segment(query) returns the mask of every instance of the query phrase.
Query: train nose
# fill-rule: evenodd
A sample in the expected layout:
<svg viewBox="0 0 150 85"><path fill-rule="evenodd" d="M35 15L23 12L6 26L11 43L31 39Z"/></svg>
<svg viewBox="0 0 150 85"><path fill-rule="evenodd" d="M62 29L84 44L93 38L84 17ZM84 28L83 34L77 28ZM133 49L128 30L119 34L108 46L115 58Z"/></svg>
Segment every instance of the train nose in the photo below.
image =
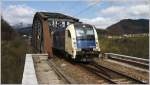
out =
<svg viewBox="0 0 150 85"><path fill-rule="evenodd" d="M77 47L80 48L95 48L96 46L95 40L77 40Z"/></svg>

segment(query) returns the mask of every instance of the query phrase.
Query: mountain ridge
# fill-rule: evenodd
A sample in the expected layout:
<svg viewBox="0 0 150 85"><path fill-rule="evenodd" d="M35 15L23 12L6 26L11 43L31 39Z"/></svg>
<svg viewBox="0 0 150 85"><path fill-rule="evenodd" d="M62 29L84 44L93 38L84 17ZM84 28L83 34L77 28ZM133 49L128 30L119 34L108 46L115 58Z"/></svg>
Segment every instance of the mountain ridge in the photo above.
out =
<svg viewBox="0 0 150 85"><path fill-rule="evenodd" d="M14 38L17 34L15 30L14 31L13 27L11 27L2 17L1 22L1 34L2 38L1 36L2 40L10 40L14 39Z"/></svg>
<svg viewBox="0 0 150 85"><path fill-rule="evenodd" d="M149 20L147 19L135 19L137 20L129 19L122 19L124 20L120 20L119 22L112 25L106 28L106 29L108 33L108 34L112 35L116 35L129 34L133 34L148 33L149 31Z"/></svg>
<svg viewBox="0 0 150 85"><path fill-rule="evenodd" d="M101 30L103 29L97 29L98 34L103 35L116 35L131 34L136 34L145 33L149 33L149 20L147 19L123 19L116 23L111 25L105 29ZM30 24L28 27L24 27L17 29L15 29L16 31L22 34L31 35L32 33L32 27Z"/></svg>

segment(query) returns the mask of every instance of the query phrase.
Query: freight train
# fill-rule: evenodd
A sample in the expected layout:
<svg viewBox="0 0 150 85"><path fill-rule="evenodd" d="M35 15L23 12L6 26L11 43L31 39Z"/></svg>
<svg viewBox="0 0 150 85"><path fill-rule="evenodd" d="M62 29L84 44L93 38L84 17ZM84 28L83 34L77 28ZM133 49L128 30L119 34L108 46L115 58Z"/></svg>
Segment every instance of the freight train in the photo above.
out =
<svg viewBox="0 0 150 85"><path fill-rule="evenodd" d="M78 23L75 23L68 25L67 28L61 29L56 29L58 30L54 31L53 36L53 52L56 54L61 54L76 61L90 61L94 58L92 57L99 57L100 52L99 41L98 43L98 38L96 30L94 26L88 24Z"/></svg>

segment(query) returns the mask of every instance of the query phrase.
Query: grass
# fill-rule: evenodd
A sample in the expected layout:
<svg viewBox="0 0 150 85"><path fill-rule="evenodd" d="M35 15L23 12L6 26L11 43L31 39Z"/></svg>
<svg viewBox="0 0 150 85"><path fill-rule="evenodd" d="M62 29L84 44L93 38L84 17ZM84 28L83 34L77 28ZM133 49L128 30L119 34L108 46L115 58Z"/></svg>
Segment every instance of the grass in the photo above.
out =
<svg viewBox="0 0 150 85"><path fill-rule="evenodd" d="M121 39L117 38L107 38L99 36L99 41L102 52L106 52L104 53L109 52L114 53L127 55L132 56L143 58L144 58L148 59L149 57L149 37L147 36L140 37L136 37L120 38Z"/></svg>
<svg viewBox="0 0 150 85"><path fill-rule="evenodd" d="M26 41L23 39L19 37L17 37L14 39L9 41L3 40L2 39L1 46L1 50L2 48L1 53L2 51L1 60L2 58L1 64L2 68L1 66L1 82L4 84L17 84L21 83L22 79L23 69L24 69L25 55L28 50L27 49L28 46L27 45Z"/></svg>

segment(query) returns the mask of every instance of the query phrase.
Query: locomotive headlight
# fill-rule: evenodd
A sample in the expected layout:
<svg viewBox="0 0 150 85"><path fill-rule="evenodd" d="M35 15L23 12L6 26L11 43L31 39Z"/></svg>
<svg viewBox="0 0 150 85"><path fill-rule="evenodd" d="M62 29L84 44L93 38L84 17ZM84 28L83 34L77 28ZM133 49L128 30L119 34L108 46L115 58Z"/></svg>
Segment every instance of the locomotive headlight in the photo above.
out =
<svg viewBox="0 0 150 85"><path fill-rule="evenodd" d="M76 46L76 42L74 42L75 47Z"/></svg>
<svg viewBox="0 0 150 85"><path fill-rule="evenodd" d="M96 47L98 47L98 42L96 42Z"/></svg>
<svg viewBox="0 0 150 85"><path fill-rule="evenodd" d="M73 42L73 43L76 48L76 42Z"/></svg>
<svg viewBox="0 0 150 85"><path fill-rule="evenodd" d="M99 48L99 44L100 43L96 42L96 48L93 48L94 51L99 51L100 49Z"/></svg>
<svg viewBox="0 0 150 85"><path fill-rule="evenodd" d="M81 51L81 48L78 48L75 50L80 51Z"/></svg>
<svg viewBox="0 0 150 85"><path fill-rule="evenodd" d="M100 49L98 48L93 48L94 51L100 51Z"/></svg>
<svg viewBox="0 0 150 85"><path fill-rule="evenodd" d="M76 42L73 43L76 44Z"/></svg>
<svg viewBox="0 0 150 85"><path fill-rule="evenodd" d="M92 49L95 51L97 51L97 49L95 48Z"/></svg>

